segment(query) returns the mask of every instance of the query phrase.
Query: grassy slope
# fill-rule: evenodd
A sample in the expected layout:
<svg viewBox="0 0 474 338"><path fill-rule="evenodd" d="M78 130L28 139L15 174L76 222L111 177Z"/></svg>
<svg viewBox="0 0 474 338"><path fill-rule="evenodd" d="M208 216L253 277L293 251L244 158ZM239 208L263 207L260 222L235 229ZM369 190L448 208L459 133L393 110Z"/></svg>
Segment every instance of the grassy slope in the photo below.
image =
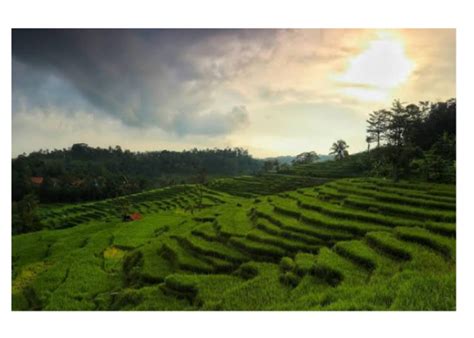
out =
<svg viewBox="0 0 474 338"><path fill-rule="evenodd" d="M308 176L311 177L340 178L365 176L369 170L367 158L367 152L362 152L360 153L353 154L342 160L337 161L333 160L293 166L287 169L284 174Z"/></svg>
<svg viewBox="0 0 474 338"><path fill-rule="evenodd" d="M139 194L132 196L133 208L143 213L143 219L135 222L122 222L114 216L114 200L92 203L49 207L43 211L43 219L55 229L13 236L13 310L345 310L455 310L455 186L401 183L372 179L343 179L324 184L296 176L274 177L267 175L259 178L242 177L216 182L205 191L204 209L191 211L188 207L198 198L194 186L181 186Z"/></svg>

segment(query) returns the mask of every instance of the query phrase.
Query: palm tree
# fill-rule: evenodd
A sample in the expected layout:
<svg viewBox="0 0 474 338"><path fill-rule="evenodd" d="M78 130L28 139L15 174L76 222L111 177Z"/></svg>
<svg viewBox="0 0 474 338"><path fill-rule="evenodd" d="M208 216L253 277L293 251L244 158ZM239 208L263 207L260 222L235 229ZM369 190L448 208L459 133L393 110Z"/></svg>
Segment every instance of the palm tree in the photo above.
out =
<svg viewBox="0 0 474 338"><path fill-rule="evenodd" d="M337 155L335 157L336 160L340 160L348 156L349 154L347 150L348 146L349 147L345 141L343 140L339 140L334 143L333 144L330 150L332 151L328 154L333 154Z"/></svg>

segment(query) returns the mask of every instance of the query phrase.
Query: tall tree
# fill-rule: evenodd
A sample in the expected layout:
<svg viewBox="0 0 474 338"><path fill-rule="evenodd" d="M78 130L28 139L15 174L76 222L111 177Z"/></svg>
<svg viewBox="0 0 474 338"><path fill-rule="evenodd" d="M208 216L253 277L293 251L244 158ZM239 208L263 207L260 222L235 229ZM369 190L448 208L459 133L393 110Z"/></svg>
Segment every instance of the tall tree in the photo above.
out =
<svg viewBox="0 0 474 338"><path fill-rule="evenodd" d="M383 109L372 112L369 116L369 118L367 121L368 125L367 130L368 135L373 141L377 142L377 147L379 147L382 140L383 140L389 118L389 111Z"/></svg>
<svg viewBox="0 0 474 338"><path fill-rule="evenodd" d="M340 160L348 156L349 154L347 150L349 147L346 142L347 141L341 140L337 140L332 146L330 150L331 150L330 155L335 155L336 160Z"/></svg>
<svg viewBox="0 0 474 338"><path fill-rule="evenodd" d="M373 137L369 136L366 136L367 150L368 153L370 150L370 145L373 141Z"/></svg>
<svg viewBox="0 0 474 338"><path fill-rule="evenodd" d="M391 108L389 112L389 118L386 129L386 135L387 141L390 145L399 147L403 146L404 142L404 138L409 122L408 115L407 111L403 105L399 100L394 100Z"/></svg>
<svg viewBox="0 0 474 338"><path fill-rule="evenodd" d="M417 104L404 104L398 100L393 101L391 108L387 110L380 110L372 113L367 121L367 127L368 137L374 137L379 140L386 141L384 146L372 156L373 163L380 163L375 170L382 172L386 175L391 174L395 181L402 177L409 177L414 171L424 172L423 176L431 180L446 181L454 181L455 164L455 155L449 155L447 151L440 153L439 149L449 149L452 154L455 150L456 120L456 99L451 99L445 102L432 103L427 101L421 101ZM429 169L433 172L428 175Z"/></svg>

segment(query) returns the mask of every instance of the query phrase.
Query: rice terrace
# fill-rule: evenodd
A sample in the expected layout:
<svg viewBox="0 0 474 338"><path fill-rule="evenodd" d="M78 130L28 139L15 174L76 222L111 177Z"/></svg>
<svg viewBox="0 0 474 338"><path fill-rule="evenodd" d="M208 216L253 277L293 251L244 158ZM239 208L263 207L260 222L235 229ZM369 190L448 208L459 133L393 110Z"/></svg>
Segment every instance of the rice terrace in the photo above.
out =
<svg viewBox="0 0 474 338"><path fill-rule="evenodd" d="M316 185L310 181L297 181L302 178L281 175L264 195L248 188L266 178L237 177L218 181L203 190L203 208L191 214L186 209L200 197L195 185L182 185L128 196L133 208L144 215L143 219L133 222L122 222L111 217L116 199L46 209L40 216L45 222L53 227L65 224L70 228L18 235L13 238L13 307L19 310L310 310L448 310L455 308L455 191L453 186L436 184L400 183L368 178L338 179ZM289 181L310 186L280 192L280 187Z"/></svg>
<svg viewBox="0 0 474 338"><path fill-rule="evenodd" d="M99 311L149 310L157 311L456 311L456 100L455 96L453 30L81 30L13 29L12 274L12 311L94 310ZM438 53L425 51L425 40Z"/></svg>

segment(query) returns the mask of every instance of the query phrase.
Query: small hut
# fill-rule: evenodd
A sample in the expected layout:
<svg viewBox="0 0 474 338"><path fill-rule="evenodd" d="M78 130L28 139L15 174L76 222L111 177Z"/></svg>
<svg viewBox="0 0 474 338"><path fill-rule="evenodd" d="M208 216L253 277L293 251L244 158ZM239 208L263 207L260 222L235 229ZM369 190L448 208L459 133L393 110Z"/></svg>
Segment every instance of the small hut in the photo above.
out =
<svg viewBox="0 0 474 338"><path fill-rule="evenodd" d="M124 215L123 217L123 221L125 222L130 221L134 221L142 219L142 215L140 213L136 212L128 215Z"/></svg>
<svg viewBox="0 0 474 338"><path fill-rule="evenodd" d="M35 177L32 177L30 178L31 182L35 185L41 185L43 183L44 179L43 177L39 176Z"/></svg>

